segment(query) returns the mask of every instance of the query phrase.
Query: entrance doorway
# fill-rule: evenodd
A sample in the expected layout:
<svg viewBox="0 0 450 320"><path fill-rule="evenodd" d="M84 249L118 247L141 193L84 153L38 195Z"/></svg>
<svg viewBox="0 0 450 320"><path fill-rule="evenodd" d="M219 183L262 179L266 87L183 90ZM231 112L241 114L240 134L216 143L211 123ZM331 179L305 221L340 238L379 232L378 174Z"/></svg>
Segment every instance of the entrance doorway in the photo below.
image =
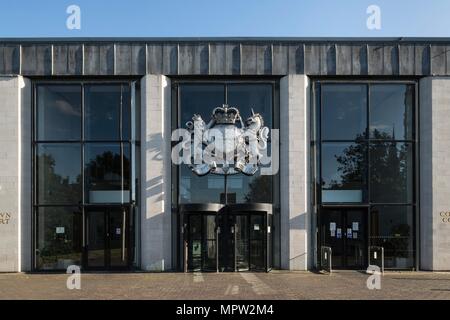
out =
<svg viewBox="0 0 450 320"><path fill-rule="evenodd" d="M271 255L271 226L272 220L271 205L257 204L230 205L208 204L191 204L182 206L181 211L183 243L183 271L269 271L271 267L270 259Z"/></svg>
<svg viewBox="0 0 450 320"><path fill-rule="evenodd" d="M125 207L99 207L86 210L86 219L85 223L86 233L86 246L85 255L86 253L85 265L86 269L95 270L122 269L126 269L130 266L129 247L129 209Z"/></svg>
<svg viewBox="0 0 450 320"><path fill-rule="evenodd" d="M321 246L327 246L332 248L332 267L339 269L363 269L367 267L367 208L322 208L320 216L320 238Z"/></svg>

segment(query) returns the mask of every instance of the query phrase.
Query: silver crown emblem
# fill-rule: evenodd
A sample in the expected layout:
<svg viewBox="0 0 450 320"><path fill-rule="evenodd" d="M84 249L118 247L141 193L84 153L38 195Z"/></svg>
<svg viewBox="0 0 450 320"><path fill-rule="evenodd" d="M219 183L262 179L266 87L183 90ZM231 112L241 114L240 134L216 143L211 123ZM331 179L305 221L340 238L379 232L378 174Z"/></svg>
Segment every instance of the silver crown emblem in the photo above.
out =
<svg viewBox="0 0 450 320"><path fill-rule="evenodd" d="M233 107L229 107L229 106L225 104L221 107L218 107L213 110L212 117L215 121L216 124L235 124L240 118L239 110L238 109Z"/></svg>

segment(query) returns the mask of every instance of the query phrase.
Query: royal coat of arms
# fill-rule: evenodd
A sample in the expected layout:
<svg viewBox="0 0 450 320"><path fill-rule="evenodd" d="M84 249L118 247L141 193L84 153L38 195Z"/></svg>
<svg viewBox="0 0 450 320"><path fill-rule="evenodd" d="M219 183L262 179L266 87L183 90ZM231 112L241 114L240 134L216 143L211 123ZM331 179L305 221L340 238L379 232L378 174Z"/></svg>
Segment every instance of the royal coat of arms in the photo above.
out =
<svg viewBox="0 0 450 320"><path fill-rule="evenodd" d="M240 173L247 175L253 175L257 172L260 165L263 153L267 148L269 133L269 128L264 126L264 121L262 116L252 110L252 113L244 122L238 109L227 105L223 105L214 109L210 120L207 124L200 115L194 115L191 121L187 122L186 125L193 138L191 141L194 154L201 152L205 155L200 163L193 158L189 166L196 175L202 176L209 173L223 175L230 175Z"/></svg>

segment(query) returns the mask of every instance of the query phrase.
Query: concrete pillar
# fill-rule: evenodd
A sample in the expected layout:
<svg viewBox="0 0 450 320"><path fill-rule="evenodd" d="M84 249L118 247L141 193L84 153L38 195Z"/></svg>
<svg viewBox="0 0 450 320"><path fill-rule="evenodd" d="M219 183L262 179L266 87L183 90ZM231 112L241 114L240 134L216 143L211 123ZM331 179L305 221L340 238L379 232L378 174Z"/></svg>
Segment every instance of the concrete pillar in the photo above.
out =
<svg viewBox="0 0 450 320"><path fill-rule="evenodd" d="M310 238L311 226L310 180L309 169L309 81L306 75L289 75L281 79L280 86L280 161L281 243L281 268L292 270L306 270L312 267L313 257Z"/></svg>
<svg viewBox="0 0 450 320"><path fill-rule="evenodd" d="M420 187L420 268L424 270L450 270L450 220L445 218L441 215L450 215L450 193L450 78L428 77L420 80Z"/></svg>
<svg viewBox="0 0 450 320"><path fill-rule="evenodd" d="M149 271L164 271L172 269L171 216L171 116L171 88L170 81L167 77L160 75L148 75L141 79L141 141L142 145L141 150L141 269Z"/></svg>
<svg viewBox="0 0 450 320"><path fill-rule="evenodd" d="M31 147L31 88L30 81L22 77L0 77L0 272L16 272L27 271L31 269Z"/></svg>

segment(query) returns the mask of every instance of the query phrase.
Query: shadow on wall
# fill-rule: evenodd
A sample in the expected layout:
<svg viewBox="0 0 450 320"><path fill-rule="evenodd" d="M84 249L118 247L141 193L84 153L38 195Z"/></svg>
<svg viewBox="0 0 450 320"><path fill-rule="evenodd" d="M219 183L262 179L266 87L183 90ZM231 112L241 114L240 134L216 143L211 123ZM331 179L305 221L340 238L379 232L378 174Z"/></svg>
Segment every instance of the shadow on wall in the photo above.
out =
<svg viewBox="0 0 450 320"><path fill-rule="evenodd" d="M152 202L158 202L164 200L164 188L163 167L161 164L157 166L161 168L160 175L155 176L151 176L145 183L145 195L147 199L152 198ZM154 162L164 162L163 151L163 139L162 134L152 134L147 136L146 147L143 151L147 153L148 156L147 161ZM142 170L146 170L146 165L142 163ZM156 170L156 168L150 168L151 171Z"/></svg>
<svg viewBox="0 0 450 320"><path fill-rule="evenodd" d="M167 271L171 269L171 219L170 204L165 203L165 195L166 189L171 187L166 185L165 179L167 172L167 165L171 166L170 159L165 159L164 155L165 149L165 142L161 133L146 135L145 149L141 151L146 153L142 165L146 179L143 185L144 189L142 193L144 196L142 200L143 206L143 210L141 218L142 224L141 228L142 230L141 239L142 243L141 258L141 267L143 270L156 272Z"/></svg>
<svg viewBox="0 0 450 320"><path fill-rule="evenodd" d="M307 213L305 212L290 219L290 229L293 230L300 230L307 231L306 228L306 217Z"/></svg>

